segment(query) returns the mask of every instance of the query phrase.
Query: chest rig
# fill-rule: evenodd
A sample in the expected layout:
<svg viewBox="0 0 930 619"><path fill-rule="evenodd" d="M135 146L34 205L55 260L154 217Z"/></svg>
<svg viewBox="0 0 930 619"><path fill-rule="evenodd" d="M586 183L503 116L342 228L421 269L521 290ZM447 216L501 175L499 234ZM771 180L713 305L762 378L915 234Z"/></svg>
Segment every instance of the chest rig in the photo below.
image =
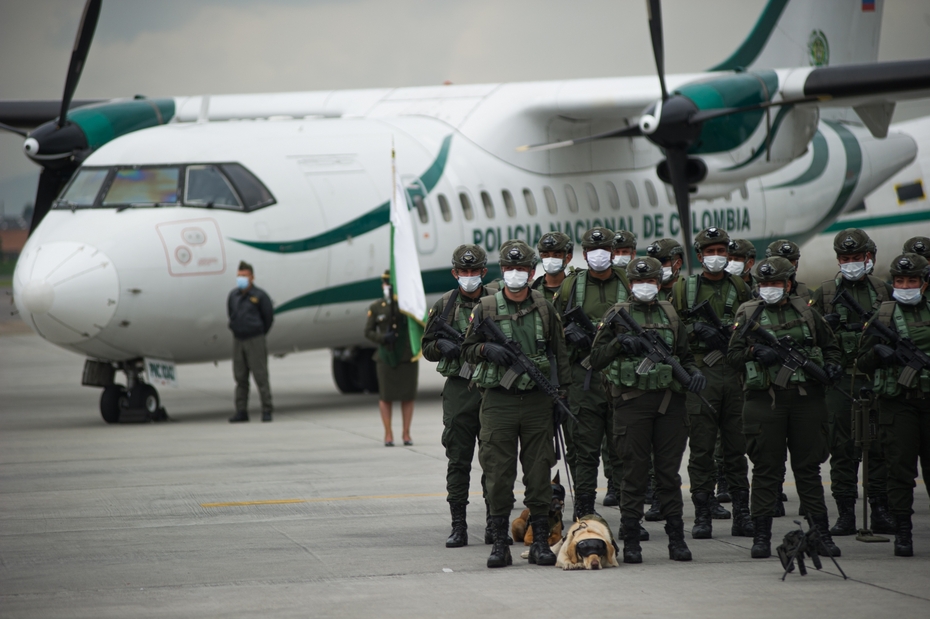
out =
<svg viewBox="0 0 930 619"><path fill-rule="evenodd" d="M443 311L436 319L447 323L459 332L464 334L468 326L468 317L477 301L471 302L464 300L459 300L460 292L457 288L443 295ZM471 365L463 361L460 356L454 359L441 358L437 366L437 370L443 377L458 377L469 379L474 369Z"/></svg>
<svg viewBox="0 0 930 619"><path fill-rule="evenodd" d="M637 375L637 370L644 360L642 356L637 357L617 357L604 371L608 382L617 387L647 391L658 391L670 388L674 391L683 392L683 388L673 377L671 365L656 363L647 373ZM669 347L674 351L676 335L679 327L677 315L668 301L658 301L652 315L654 322L645 323L646 313L628 303L620 304L644 329L658 330Z"/></svg>
<svg viewBox="0 0 930 619"><path fill-rule="evenodd" d="M835 304L834 299L842 281L842 277L838 277L833 280L827 280L822 286L824 313L837 313L840 317L841 328L836 331L835 335L844 355L845 367L849 368L854 367L861 336L861 325L856 325L860 328L849 329L850 319L850 311L842 304ZM883 302L887 300L884 287L881 282L872 276L867 275L866 286L870 300L870 306L873 310L877 310ZM860 316L860 320L864 322L865 318Z"/></svg>
<svg viewBox="0 0 930 619"><path fill-rule="evenodd" d="M891 398L901 395L904 390L920 391L924 394L930 393L930 370L924 369L915 372L899 365L886 368L877 368L874 375L873 386L874 391L881 396ZM897 302L887 302L882 304L877 317L882 323L892 326L902 338L913 339L912 329L917 329L930 327L930 320L919 320L908 323L907 318ZM930 304L924 299L920 307L920 313L930 313Z"/></svg>
<svg viewBox="0 0 930 619"><path fill-rule="evenodd" d="M802 353L822 368L824 361L822 351L816 344L814 336L816 332L815 319L813 312L801 297L789 297L789 303L783 307L792 309L796 316L783 323L773 323L771 313L760 300L755 311L755 318L761 327L779 338L788 335L792 338ZM779 364L767 367L754 360L746 362L745 388L751 390L766 390L772 387L781 369ZM799 385L809 382L803 369L798 368L788 380L788 384Z"/></svg>

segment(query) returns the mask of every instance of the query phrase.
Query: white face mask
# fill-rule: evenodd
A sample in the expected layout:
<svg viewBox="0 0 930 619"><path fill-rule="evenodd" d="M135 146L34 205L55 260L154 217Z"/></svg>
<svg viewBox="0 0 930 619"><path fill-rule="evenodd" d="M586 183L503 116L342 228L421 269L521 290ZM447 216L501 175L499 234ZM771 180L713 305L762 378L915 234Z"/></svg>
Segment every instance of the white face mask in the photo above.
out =
<svg viewBox="0 0 930 619"><path fill-rule="evenodd" d="M383 287L383 295L385 300L390 301L392 300L391 295L391 291L390 287Z"/></svg>
<svg viewBox="0 0 930 619"><path fill-rule="evenodd" d="M473 292L478 289L481 284L482 276L462 276L457 278L457 280L461 289L468 293Z"/></svg>
<svg viewBox="0 0 930 619"><path fill-rule="evenodd" d="M780 302L784 296L784 288L772 287L760 287L759 292L761 297L765 303L770 305Z"/></svg>
<svg viewBox="0 0 930 619"><path fill-rule="evenodd" d="M612 258L612 265L619 267L626 267L631 260L632 256L628 255L617 255Z"/></svg>
<svg viewBox="0 0 930 619"><path fill-rule="evenodd" d="M745 261L740 261L733 260L728 262L726 269L727 272L735 276L741 276L745 269Z"/></svg>
<svg viewBox="0 0 930 619"><path fill-rule="evenodd" d="M542 258L542 264L544 269L547 274L556 274L562 272L564 269L564 261L559 258Z"/></svg>
<svg viewBox="0 0 930 619"><path fill-rule="evenodd" d="M874 263L870 257L869 259L867 259L865 264L866 272L867 274L871 274L873 271L874 267Z"/></svg>
<svg viewBox="0 0 930 619"><path fill-rule="evenodd" d="M865 275L867 268L865 262L852 262L850 263L840 264L840 270L844 279L851 281L858 281Z"/></svg>
<svg viewBox="0 0 930 619"><path fill-rule="evenodd" d="M900 303L908 305L917 305L922 297L921 288L895 288L893 291L893 297Z"/></svg>
<svg viewBox="0 0 930 619"><path fill-rule="evenodd" d="M602 272L608 269L611 265L611 259L612 255L610 251L602 249L595 249L587 252L586 260L591 269L597 272Z"/></svg>
<svg viewBox="0 0 930 619"><path fill-rule="evenodd" d="M503 271L503 278L506 288L512 292L518 292L526 286L528 281L528 273L524 271L513 270Z"/></svg>
<svg viewBox="0 0 930 619"><path fill-rule="evenodd" d="M670 281L673 276L673 272L671 266L663 266L662 269L662 283L666 283Z"/></svg>
<svg viewBox="0 0 930 619"><path fill-rule="evenodd" d="M727 256L705 256L702 263L709 273L720 273L727 265Z"/></svg>
<svg viewBox="0 0 930 619"><path fill-rule="evenodd" d="M632 293L636 299L642 302L650 302L656 298L658 291L658 287L656 284L648 283L634 283L631 288Z"/></svg>

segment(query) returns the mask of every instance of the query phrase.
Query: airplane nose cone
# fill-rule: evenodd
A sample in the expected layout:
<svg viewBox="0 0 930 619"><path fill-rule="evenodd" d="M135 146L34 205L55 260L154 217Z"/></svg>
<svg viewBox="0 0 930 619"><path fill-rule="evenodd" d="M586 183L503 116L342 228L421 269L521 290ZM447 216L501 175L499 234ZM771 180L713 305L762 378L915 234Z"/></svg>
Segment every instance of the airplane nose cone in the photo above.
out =
<svg viewBox="0 0 930 619"><path fill-rule="evenodd" d="M101 251L86 244L70 242L55 242L27 248L18 260L14 276L14 299L22 317L44 338L56 344L73 344L93 338L109 323L115 313L119 297L118 275L110 259Z"/></svg>

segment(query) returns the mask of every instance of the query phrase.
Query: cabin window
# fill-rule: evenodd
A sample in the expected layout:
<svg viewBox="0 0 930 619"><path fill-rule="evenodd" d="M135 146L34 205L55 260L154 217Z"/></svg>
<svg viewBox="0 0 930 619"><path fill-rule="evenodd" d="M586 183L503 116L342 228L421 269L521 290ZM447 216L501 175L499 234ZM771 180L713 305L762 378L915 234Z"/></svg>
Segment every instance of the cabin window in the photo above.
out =
<svg viewBox="0 0 930 619"><path fill-rule="evenodd" d="M638 193L634 184L631 180L626 180L624 184L625 184L626 192L632 208L639 208L639 198Z"/></svg>
<svg viewBox="0 0 930 619"><path fill-rule="evenodd" d="M187 166L185 181L185 192L184 205L240 209L241 205L238 198L235 194L228 181L216 167L211 165Z"/></svg>
<svg viewBox="0 0 930 619"><path fill-rule="evenodd" d="M572 186L567 183L564 187L566 197L568 202L569 210L574 213L577 213L579 209L577 198L574 190Z"/></svg>
<svg viewBox="0 0 930 619"><path fill-rule="evenodd" d="M652 182L646 179L645 184L645 188L648 200L650 205L654 207L658 206L658 196L655 188Z"/></svg>
<svg viewBox="0 0 930 619"><path fill-rule="evenodd" d="M101 169L82 169L78 171L56 205L56 208L86 208L94 206L98 194L109 173L109 168Z"/></svg>
<svg viewBox="0 0 930 619"><path fill-rule="evenodd" d="M447 199L444 194L438 194L437 199L443 220L449 223L452 219L452 215L451 208Z"/></svg>
<svg viewBox="0 0 930 619"><path fill-rule="evenodd" d="M606 184L607 192L610 205L613 210L620 210L621 207L619 195L616 187L613 182L607 181Z"/></svg>
<svg viewBox="0 0 930 619"><path fill-rule="evenodd" d="M103 206L153 206L176 205L179 197L178 190L180 171L179 167L135 167L118 169L103 201Z"/></svg>
<svg viewBox="0 0 930 619"><path fill-rule="evenodd" d="M515 203L511 194L507 189L502 190L502 196L504 203L506 211L509 217L516 217L516 210Z"/></svg>
<svg viewBox="0 0 930 619"><path fill-rule="evenodd" d="M530 189L526 188L523 191L523 192L528 214L534 217L537 213L537 207L534 195Z"/></svg>
<svg viewBox="0 0 930 619"><path fill-rule="evenodd" d="M544 194L547 204L548 211L552 214L556 214L558 210L558 206L555 194L551 188L545 185L543 189Z"/></svg>
<svg viewBox="0 0 930 619"><path fill-rule="evenodd" d="M480 194L482 202L486 215L489 219L493 219L495 216L495 212L493 203L489 194L487 191L481 191Z"/></svg>
<svg viewBox="0 0 930 619"><path fill-rule="evenodd" d="M586 193L589 205L593 211L599 211L600 207L599 198L596 189L592 183L586 183L585 186Z"/></svg>
<svg viewBox="0 0 930 619"><path fill-rule="evenodd" d="M470 221L474 219L474 212L469 196L465 192L461 192L459 196L462 209L465 219Z"/></svg>

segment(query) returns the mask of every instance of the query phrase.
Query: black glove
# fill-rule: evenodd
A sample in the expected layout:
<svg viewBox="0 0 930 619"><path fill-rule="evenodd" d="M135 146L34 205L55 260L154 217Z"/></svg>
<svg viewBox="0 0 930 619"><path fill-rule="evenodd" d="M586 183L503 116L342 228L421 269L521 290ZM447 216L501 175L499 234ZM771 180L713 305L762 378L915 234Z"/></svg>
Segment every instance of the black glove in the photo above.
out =
<svg viewBox="0 0 930 619"><path fill-rule="evenodd" d="M771 366L776 365L779 361L778 355L775 350L767 346L761 345L755 345L753 348L753 357L764 366Z"/></svg>
<svg viewBox="0 0 930 619"><path fill-rule="evenodd" d="M847 323L845 329L849 332L861 332L864 327L864 323Z"/></svg>
<svg viewBox="0 0 930 619"><path fill-rule="evenodd" d="M838 364L834 363L826 363L824 366L824 371L831 382L836 382L844 373L843 367Z"/></svg>
<svg viewBox="0 0 930 619"><path fill-rule="evenodd" d="M839 328L841 320L841 314L835 313L824 314L823 318L834 332Z"/></svg>
<svg viewBox="0 0 930 619"><path fill-rule="evenodd" d="M874 345L873 350L875 358L876 364L881 367L887 367L894 364L896 354L894 349L884 344L879 343Z"/></svg>
<svg viewBox="0 0 930 619"><path fill-rule="evenodd" d="M623 351L629 355L634 356L644 353L646 348L643 342L636 336L624 333L617 336L617 339Z"/></svg>
<svg viewBox="0 0 930 619"><path fill-rule="evenodd" d="M389 330L385 332L382 339L382 343L385 345L392 345L397 339L397 333L393 329L389 329Z"/></svg>
<svg viewBox="0 0 930 619"><path fill-rule="evenodd" d="M707 385L707 381L704 375L699 371L695 371L691 376L691 378L687 386L688 390L693 393L700 393Z"/></svg>
<svg viewBox="0 0 930 619"><path fill-rule="evenodd" d="M564 424L568 421L568 416L565 411L558 403L553 403L553 420L554 428ZM569 406L568 398L564 396L560 396L558 401L563 404L567 410Z"/></svg>
<svg viewBox="0 0 930 619"><path fill-rule="evenodd" d="M461 351L461 347L454 342L444 339L436 339L436 345L443 357L452 360L459 358Z"/></svg>
<svg viewBox="0 0 930 619"><path fill-rule="evenodd" d="M693 332L705 342L710 348L725 350L728 346L728 342L717 329L708 323L700 322L696 322L693 326Z"/></svg>
<svg viewBox="0 0 930 619"><path fill-rule="evenodd" d="M586 349L590 347L592 343L591 340L581 327L574 323L571 323L566 326L564 332L566 342L571 345L577 348L582 348Z"/></svg>
<svg viewBox="0 0 930 619"><path fill-rule="evenodd" d="M511 352L506 347L492 342L488 342L483 345L483 354L486 359L495 364L507 367L511 366L514 362L515 358Z"/></svg>

